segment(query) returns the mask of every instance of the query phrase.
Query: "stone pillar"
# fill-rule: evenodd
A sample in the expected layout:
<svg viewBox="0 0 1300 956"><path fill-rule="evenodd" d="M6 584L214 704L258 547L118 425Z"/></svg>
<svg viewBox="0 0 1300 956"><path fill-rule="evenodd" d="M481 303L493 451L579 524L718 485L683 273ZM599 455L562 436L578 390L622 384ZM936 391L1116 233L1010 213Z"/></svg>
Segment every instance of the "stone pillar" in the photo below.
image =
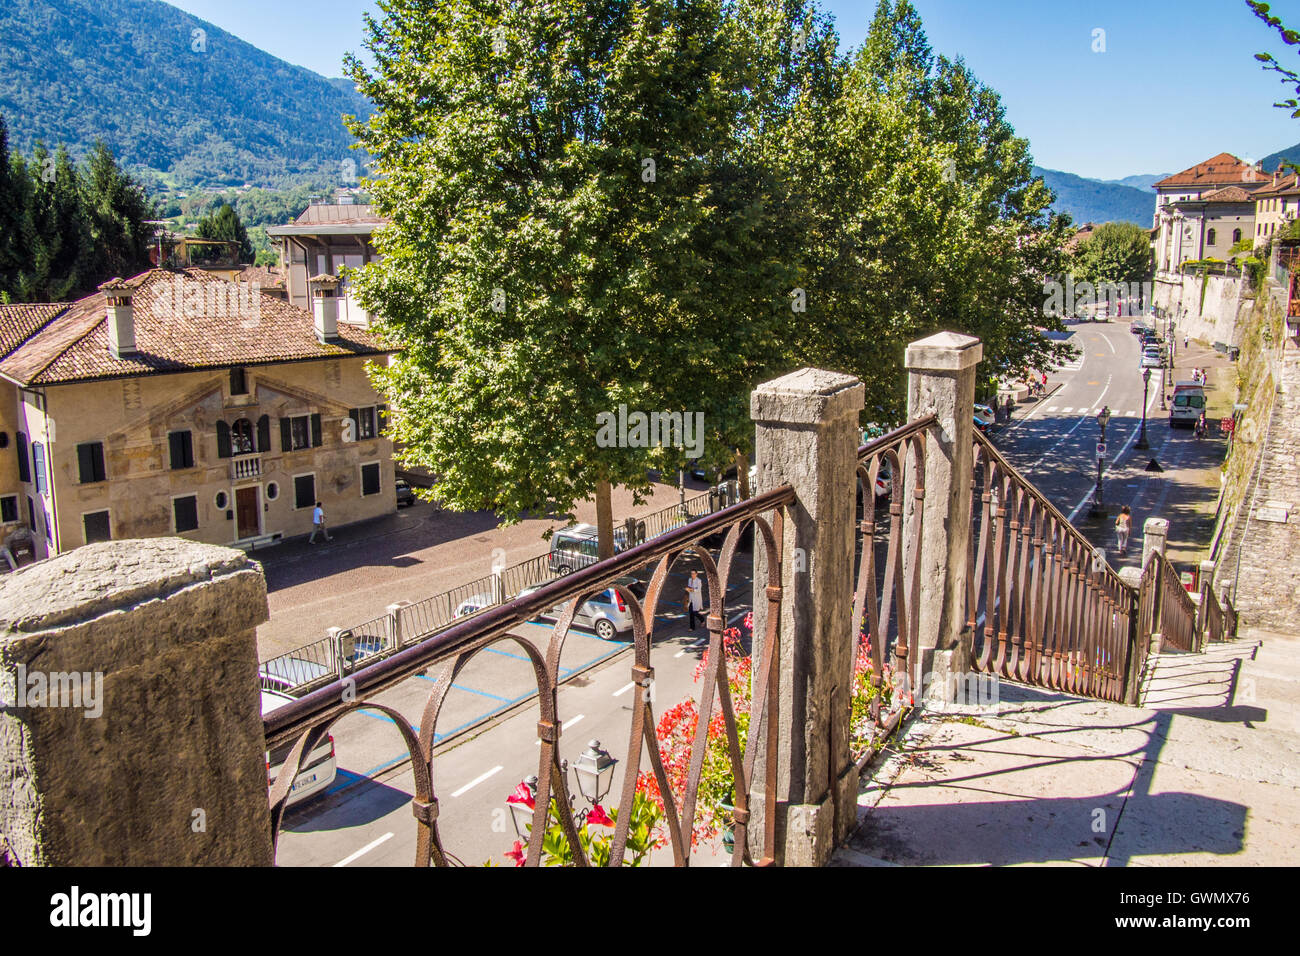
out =
<svg viewBox="0 0 1300 956"><path fill-rule="evenodd" d="M268 618L265 582L259 565L240 551L173 538L105 542L78 548L0 579L0 831L12 862L26 866L158 866L271 865L272 855L255 627Z"/></svg>
<svg viewBox="0 0 1300 956"><path fill-rule="evenodd" d="M404 639L402 609L411 606L411 601L401 600L387 606L386 611L389 616L389 634L392 648L399 647Z"/></svg>
<svg viewBox="0 0 1300 956"><path fill-rule="evenodd" d="M973 462L973 414L976 368L982 357L982 344L976 338L946 331L908 345L905 362L908 373L908 421L934 413L939 420L927 443L920 553L906 557L903 580L910 583L913 563L919 561L920 577L918 616L919 661L911 661L914 687L943 702L953 701L958 682L969 668L973 634L966 629L966 597L971 529L971 482ZM917 502L909 495L906 507L906 543L914 539Z"/></svg>
<svg viewBox="0 0 1300 956"><path fill-rule="evenodd" d="M852 620L856 476L856 450L860 441L859 414L864 404L864 386L852 376L806 368L759 386L751 395L751 414L756 423L757 494L790 483L796 493L780 543L782 598L779 627L779 716L773 731L778 737L777 860L787 866L821 866L828 860L836 842L846 837L856 823L858 774L850 753L848 716L855 647ZM767 613L766 601L754 602L754 661L760 660ZM755 555L756 594L767 579L767 563L760 537L756 536ZM763 827L761 800L755 799L750 833L760 842ZM763 770L760 757L752 792L757 799L762 794Z"/></svg>
<svg viewBox="0 0 1300 956"><path fill-rule="evenodd" d="M1145 569L1150 556L1153 551L1159 551L1165 555L1169 524L1167 519L1151 517L1144 522L1144 535L1141 568Z"/></svg>

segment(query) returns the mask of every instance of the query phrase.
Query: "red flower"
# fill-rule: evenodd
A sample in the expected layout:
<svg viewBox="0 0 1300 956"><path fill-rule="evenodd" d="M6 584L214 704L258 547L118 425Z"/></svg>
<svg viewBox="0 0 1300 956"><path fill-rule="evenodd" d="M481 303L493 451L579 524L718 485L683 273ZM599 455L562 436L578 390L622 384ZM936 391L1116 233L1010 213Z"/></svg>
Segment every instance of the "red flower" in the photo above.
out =
<svg viewBox="0 0 1300 956"><path fill-rule="evenodd" d="M520 804L524 805L530 809L535 809L535 800L531 790L526 783L520 782L513 792L507 797L506 804Z"/></svg>
<svg viewBox="0 0 1300 956"><path fill-rule="evenodd" d="M526 858L526 852L522 841L516 840L511 849L504 854L507 858L514 859L516 868L525 866Z"/></svg>
<svg viewBox="0 0 1300 956"><path fill-rule="evenodd" d="M586 815L586 823L604 826L615 826L615 821L609 817L600 804L595 804L590 812Z"/></svg>

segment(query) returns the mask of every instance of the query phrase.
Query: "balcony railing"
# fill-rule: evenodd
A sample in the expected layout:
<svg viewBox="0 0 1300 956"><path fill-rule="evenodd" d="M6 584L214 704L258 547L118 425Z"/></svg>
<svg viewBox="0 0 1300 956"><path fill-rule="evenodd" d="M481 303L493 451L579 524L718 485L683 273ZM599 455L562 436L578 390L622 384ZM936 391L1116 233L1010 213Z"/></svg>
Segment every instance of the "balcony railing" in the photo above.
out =
<svg viewBox="0 0 1300 956"><path fill-rule="evenodd" d="M231 480L237 480L258 477L262 474L262 460L260 454L234 456L231 461Z"/></svg>
<svg viewBox="0 0 1300 956"><path fill-rule="evenodd" d="M642 690L633 709L610 866L623 865L635 787L645 752L664 800L667 827L674 863L687 866L701 773L704 737L714 714L721 713L731 745L735 831L732 865L774 862L776 813L764 812L760 858L751 857L747 825L751 811L749 803L763 729L775 720L779 620L782 596L779 551L786 506L795 500L792 488L784 486L695 521L606 560L574 572L527 595L466 618L427 639L401 649L342 680L336 680L272 712L263 722L267 747L294 744L270 794L273 835L277 836L292 782L303 759L341 716L364 707L381 713L395 722L410 755L416 793L412 803L418 830L415 865L453 865L438 828L438 801L432 780L433 751L442 704L458 674L475 655L497 644L510 643L532 663L540 715L537 731L540 744L536 805L554 807L578 865L591 865L578 838L565 778L557 751L563 722L556 708L561 655L575 612L584 600L622 576L655 564L644 605L626 588L617 586L634 619L632 679ZM699 760L693 762L679 811L654 738L651 649L653 622L671 566L689 549L701 560L710 595L708 660L697 703ZM743 529L752 524L759 528L754 539L766 550L767 627L756 672L747 746L742 754L724 665L723 628L728 581ZM393 708L373 701L373 696L433 667L439 668L418 727ZM509 631L563 601L568 607L552 633L545 655L530 641ZM763 747L763 804L775 809L778 771L774 746ZM537 866L541 861L545 827L533 827L525 865ZM726 533L717 561L700 543L704 537Z"/></svg>

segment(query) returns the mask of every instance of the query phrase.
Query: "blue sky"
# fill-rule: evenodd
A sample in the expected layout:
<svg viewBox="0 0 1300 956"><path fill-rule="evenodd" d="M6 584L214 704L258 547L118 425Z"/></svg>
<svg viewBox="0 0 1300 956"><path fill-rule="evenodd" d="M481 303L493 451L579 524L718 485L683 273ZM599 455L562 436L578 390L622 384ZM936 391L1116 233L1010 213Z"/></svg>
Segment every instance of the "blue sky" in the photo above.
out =
<svg viewBox="0 0 1300 956"><path fill-rule="evenodd" d="M962 58L982 81L1001 94L1008 118L1019 134L1028 138L1037 164L1105 180L1136 174L1175 172L1223 151L1253 160L1300 141L1300 121L1271 106L1287 90L1252 59L1265 49L1299 68L1300 59L1236 0L913 0L935 52ZM285 60L328 76L339 76L344 52L362 52L362 11L376 9L370 0L318 0L307 6L274 0L174 0L173 5L200 17ZM861 43L875 8L875 0L822 0L848 46ZM1300 30L1300 0L1272 3L1272 12ZM1094 30L1104 30L1105 52L1093 52Z"/></svg>

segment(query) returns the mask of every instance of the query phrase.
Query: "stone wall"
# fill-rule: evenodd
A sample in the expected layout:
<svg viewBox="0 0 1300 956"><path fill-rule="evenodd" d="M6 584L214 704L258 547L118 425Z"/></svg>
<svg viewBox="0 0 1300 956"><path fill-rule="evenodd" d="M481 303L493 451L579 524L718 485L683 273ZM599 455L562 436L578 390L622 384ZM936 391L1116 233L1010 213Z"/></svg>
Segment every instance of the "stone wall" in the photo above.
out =
<svg viewBox="0 0 1300 956"><path fill-rule="evenodd" d="M1153 286L1154 304L1166 314L1174 317L1177 338L1189 333L1193 338L1210 343L1220 342L1239 346L1242 313L1253 305L1252 293L1247 280L1220 276L1183 275L1170 272L1157 274Z"/></svg>

